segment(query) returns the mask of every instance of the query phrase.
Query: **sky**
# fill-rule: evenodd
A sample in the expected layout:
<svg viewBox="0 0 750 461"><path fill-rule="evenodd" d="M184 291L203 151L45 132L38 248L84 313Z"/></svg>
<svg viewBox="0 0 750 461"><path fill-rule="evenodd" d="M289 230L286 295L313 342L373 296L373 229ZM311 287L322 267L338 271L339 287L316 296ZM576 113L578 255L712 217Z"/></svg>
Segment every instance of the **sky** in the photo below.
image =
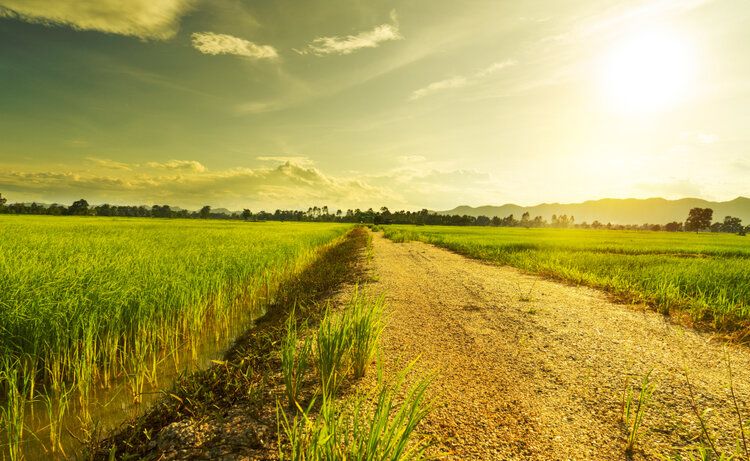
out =
<svg viewBox="0 0 750 461"><path fill-rule="evenodd" d="M745 0L476 0L460 2L449 0L0 0L0 192L11 201L69 202L83 197L91 203L162 204L192 208L204 205L257 211L327 205L331 208L449 209L459 205L531 204L631 197L698 197L723 201L750 194L750 53L750 4Z"/></svg>

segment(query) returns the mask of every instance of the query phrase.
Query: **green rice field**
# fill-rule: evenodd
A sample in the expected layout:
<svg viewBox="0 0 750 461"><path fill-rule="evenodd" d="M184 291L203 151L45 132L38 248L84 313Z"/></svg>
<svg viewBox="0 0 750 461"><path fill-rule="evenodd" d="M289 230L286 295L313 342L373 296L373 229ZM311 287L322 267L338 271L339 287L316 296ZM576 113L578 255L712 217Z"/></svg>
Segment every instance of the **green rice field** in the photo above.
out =
<svg viewBox="0 0 750 461"><path fill-rule="evenodd" d="M157 382L162 363L188 360L210 336L227 329L247 312L256 312L272 301L276 288L311 262L319 247L333 242L346 233L350 225L307 223L249 223L232 221L0 216L0 411L0 458L20 459L23 441L30 437L24 423L28 402L47 402L48 423L44 437L50 454L57 450L68 399L76 402L77 419L85 426L87 404L93 389L125 384L133 400L138 401L145 385Z"/></svg>
<svg viewBox="0 0 750 461"><path fill-rule="evenodd" d="M746 331L750 324L750 237L742 237L732 234L601 230L418 226L384 226L385 236L395 241L417 240L437 245L475 258L516 267L528 272L606 290L625 301L647 303L663 313L688 313L694 321L710 322L718 329Z"/></svg>

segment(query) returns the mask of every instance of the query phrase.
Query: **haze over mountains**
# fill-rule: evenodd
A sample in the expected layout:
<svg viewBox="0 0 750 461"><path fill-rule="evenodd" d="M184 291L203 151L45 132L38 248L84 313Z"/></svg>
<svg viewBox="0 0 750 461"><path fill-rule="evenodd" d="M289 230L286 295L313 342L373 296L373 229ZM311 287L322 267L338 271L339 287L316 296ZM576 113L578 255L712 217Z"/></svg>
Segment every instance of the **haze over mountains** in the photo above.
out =
<svg viewBox="0 0 750 461"><path fill-rule="evenodd" d="M673 221L684 222L691 208L710 208L714 210L713 221L721 221L726 216L733 216L741 218L745 224L750 223L750 198L740 197L733 200L724 202L715 202L694 198L687 198L676 200L669 200L661 198L637 199L602 199L569 204L547 203L526 207L513 204L507 204L500 206L459 206L451 210L439 211L438 214L502 217L512 214L518 220L524 212L529 212L531 217L540 216L549 221L553 214L574 216L576 223L599 221L604 224L610 222L614 224L665 224Z"/></svg>

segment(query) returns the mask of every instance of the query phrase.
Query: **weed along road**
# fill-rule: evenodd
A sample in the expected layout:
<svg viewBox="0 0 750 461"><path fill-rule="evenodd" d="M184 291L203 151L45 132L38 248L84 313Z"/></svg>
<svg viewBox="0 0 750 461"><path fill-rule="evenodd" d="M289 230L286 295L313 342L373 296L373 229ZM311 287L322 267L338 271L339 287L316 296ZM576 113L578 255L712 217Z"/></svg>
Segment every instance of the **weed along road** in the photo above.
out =
<svg viewBox="0 0 750 461"><path fill-rule="evenodd" d="M387 324L382 337L382 360L386 371L399 370L416 357L419 373L435 373L430 389L435 408L419 429L434 442L430 453L442 459L625 459L629 436L633 433L634 412L625 423L623 404L628 389L634 390L634 404L646 375L653 394L640 413L640 421L631 440L633 459L656 459L691 445L703 436L698 414L711 410L702 420L718 450L737 446L737 418L730 392L728 361L732 369L732 388L743 403L750 394L750 354L745 347L731 345L715 337L673 323L667 318L644 307L611 303L606 294L592 289L567 285L524 274L514 268L485 264L421 242L393 243L376 233L373 240L372 289L385 293Z"/></svg>

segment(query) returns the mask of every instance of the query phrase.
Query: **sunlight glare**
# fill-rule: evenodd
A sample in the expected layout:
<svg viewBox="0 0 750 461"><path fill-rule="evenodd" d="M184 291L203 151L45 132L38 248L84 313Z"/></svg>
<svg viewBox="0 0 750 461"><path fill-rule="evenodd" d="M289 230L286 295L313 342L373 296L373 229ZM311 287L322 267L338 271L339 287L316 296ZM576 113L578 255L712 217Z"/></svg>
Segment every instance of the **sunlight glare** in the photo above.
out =
<svg viewBox="0 0 750 461"><path fill-rule="evenodd" d="M676 106L688 96L694 81L694 57L688 42L675 33L665 30L651 30L638 32L627 37L612 48L603 60L600 77L600 88L607 107L615 112L632 115L638 115L662 111Z"/></svg>

